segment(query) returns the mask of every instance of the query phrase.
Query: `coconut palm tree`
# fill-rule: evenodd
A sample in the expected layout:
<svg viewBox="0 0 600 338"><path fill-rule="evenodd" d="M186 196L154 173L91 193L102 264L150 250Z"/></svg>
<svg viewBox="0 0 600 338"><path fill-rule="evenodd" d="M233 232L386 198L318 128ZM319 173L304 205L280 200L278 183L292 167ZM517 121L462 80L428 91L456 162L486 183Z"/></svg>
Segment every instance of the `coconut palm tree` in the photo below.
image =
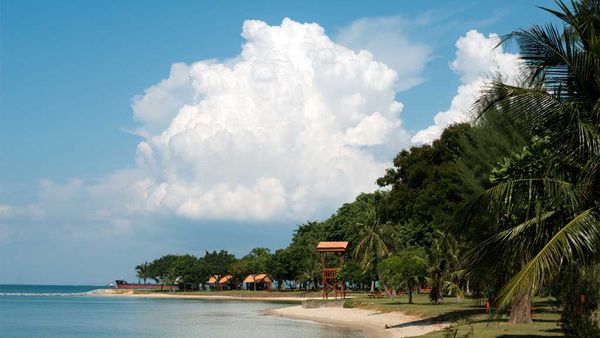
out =
<svg viewBox="0 0 600 338"><path fill-rule="evenodd" d="M380 279L378 268L379 262L390 255L392 247L392 241L394 237L395 230L392 224L388 222L382 223L375 207L371 206L365 213L361 222L358 223L360 229L359 236L360 240L355 249L355 258L362 266L365 272L370 272L373 278L371 284L371 292L374 292L375 281Z"/></svg>
<svg viewBox="0 0 600 338"><path fill-rule="evenodd" d="M151 278L151 274L149 262L145 262L145 263L135 266L137 278L143 280L144 284L146 284L147 279Z"/></svg>
<svg viewBox="0 0 600 338"><path fill-rule="evenodd" d="M422 261L426 268L427 275L424 277L431 289L429 297L432 302L439 303L443 303L443 299L444 295L455 295L458 302L465 297L460 285L464 274L464 270L460 268L460 263L458 243L448 234L448 238L439 232L428 249L428 258Z"/></svg>
<svg viewBox="0 0 600 338"><path fill-rule="evenodd" d="M531 304L535 290L556 273L564 262L586 259L598 254L600 245L600 0L580 0L567 5L558 1L558 10L546 9L565 24L560 28L553 25L537 26L516 31L504 37L503 44L514 40L519 45L526 82L520 86L511 86L497 81L478 102L479 119L497 112L522 127L525 138L530 140L528 145L502 161L494 173L494 185L480 196L478 203L486 206L486 216L497 224L498 232L474 250L471 257L476 259L475 269L492 261L504 262L504 271L516 271L496 296L496 306L501 309L511 308L510 323L531 322Z"/></svg>

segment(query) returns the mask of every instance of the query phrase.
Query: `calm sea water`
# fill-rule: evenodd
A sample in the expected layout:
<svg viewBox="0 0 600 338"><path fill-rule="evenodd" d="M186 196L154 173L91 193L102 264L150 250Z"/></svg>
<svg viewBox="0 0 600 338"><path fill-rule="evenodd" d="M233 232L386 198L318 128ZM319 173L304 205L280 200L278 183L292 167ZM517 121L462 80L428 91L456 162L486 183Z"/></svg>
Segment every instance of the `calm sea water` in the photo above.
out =
<svg viewBox="0 0 600 338"><path fill-rule="evenodd" d="M69 293L80 293L99 288L83 286L72 287L58 286L0 286L0 336L8 338L19 337L241 337L257 335L263 337L364 337L360 331L330 327L307 322L286 319L264 315L264 311L287 305L267 302L152 299L84 296L70 296ZM30 295L36 293L45 295Z"/></svg>

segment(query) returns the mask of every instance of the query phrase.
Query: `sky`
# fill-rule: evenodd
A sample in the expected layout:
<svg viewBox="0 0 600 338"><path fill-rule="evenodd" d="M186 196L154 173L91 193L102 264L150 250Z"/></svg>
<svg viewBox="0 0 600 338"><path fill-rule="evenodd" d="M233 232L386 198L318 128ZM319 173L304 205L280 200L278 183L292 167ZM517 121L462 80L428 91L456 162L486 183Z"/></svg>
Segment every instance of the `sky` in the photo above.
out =
<svg viewBox="0 0 600 338"><path fill-rule="evenodd" d="M552 2L534 1L301 1L220 1L60 1L3 0L0 4L0 283L59 284L105 284L122 277L134 280L134 265L169 253L202 255L205 250L226 249L240 256L254 247L286 247L295 226L308 220L323 220L360 193L377 190L375 183L398 151L434 141L450 123L469 121L469 110L482 87L498 76L509 82L518 82L520 64L516 47L497 47L498 37L516 29L549 22L553 19L535 6L552 6Z"/></svg>

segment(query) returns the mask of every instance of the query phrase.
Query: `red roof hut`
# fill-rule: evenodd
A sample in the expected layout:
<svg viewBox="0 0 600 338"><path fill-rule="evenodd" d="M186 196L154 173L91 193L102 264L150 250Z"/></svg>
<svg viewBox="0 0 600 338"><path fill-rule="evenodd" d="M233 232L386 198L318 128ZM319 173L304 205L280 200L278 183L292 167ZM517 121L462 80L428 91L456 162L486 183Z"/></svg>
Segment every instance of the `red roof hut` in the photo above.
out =
<svg viewBox="0 0 600 338"><path fill-rule="evenodd" d="M264 273L260 274L254 274L249 275L244 279L243 283L246 283L246 288L256 290L272 290L272 281L268 275Z"/></svg>

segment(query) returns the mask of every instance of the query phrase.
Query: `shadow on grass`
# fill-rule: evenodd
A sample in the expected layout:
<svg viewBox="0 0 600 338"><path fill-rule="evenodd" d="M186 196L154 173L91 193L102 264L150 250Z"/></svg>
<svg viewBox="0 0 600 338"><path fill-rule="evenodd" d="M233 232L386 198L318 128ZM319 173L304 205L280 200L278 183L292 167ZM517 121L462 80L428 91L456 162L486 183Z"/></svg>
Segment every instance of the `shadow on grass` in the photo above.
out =
<svg viewBox="0 0 600 338"><path fill-rule="evenodd" d="M465 309L467 310L453 311L448 313L442 314L424 319L417 320L411 321L396 325L390 326L390 328L402 328L414 326L429 325L433 323L439 323L448 322L475 316L477 315L481 315L481 309ZM481 321L487 321L486 319Z"/></svg>
<svg viewBox="0 0 600 338"><path fill-rule="evenodd" d="M543 335L527 334L505 334L497 336L497 338L524 338L528 337L532 338L541 337L548 337L547 335Z"/></svg>

